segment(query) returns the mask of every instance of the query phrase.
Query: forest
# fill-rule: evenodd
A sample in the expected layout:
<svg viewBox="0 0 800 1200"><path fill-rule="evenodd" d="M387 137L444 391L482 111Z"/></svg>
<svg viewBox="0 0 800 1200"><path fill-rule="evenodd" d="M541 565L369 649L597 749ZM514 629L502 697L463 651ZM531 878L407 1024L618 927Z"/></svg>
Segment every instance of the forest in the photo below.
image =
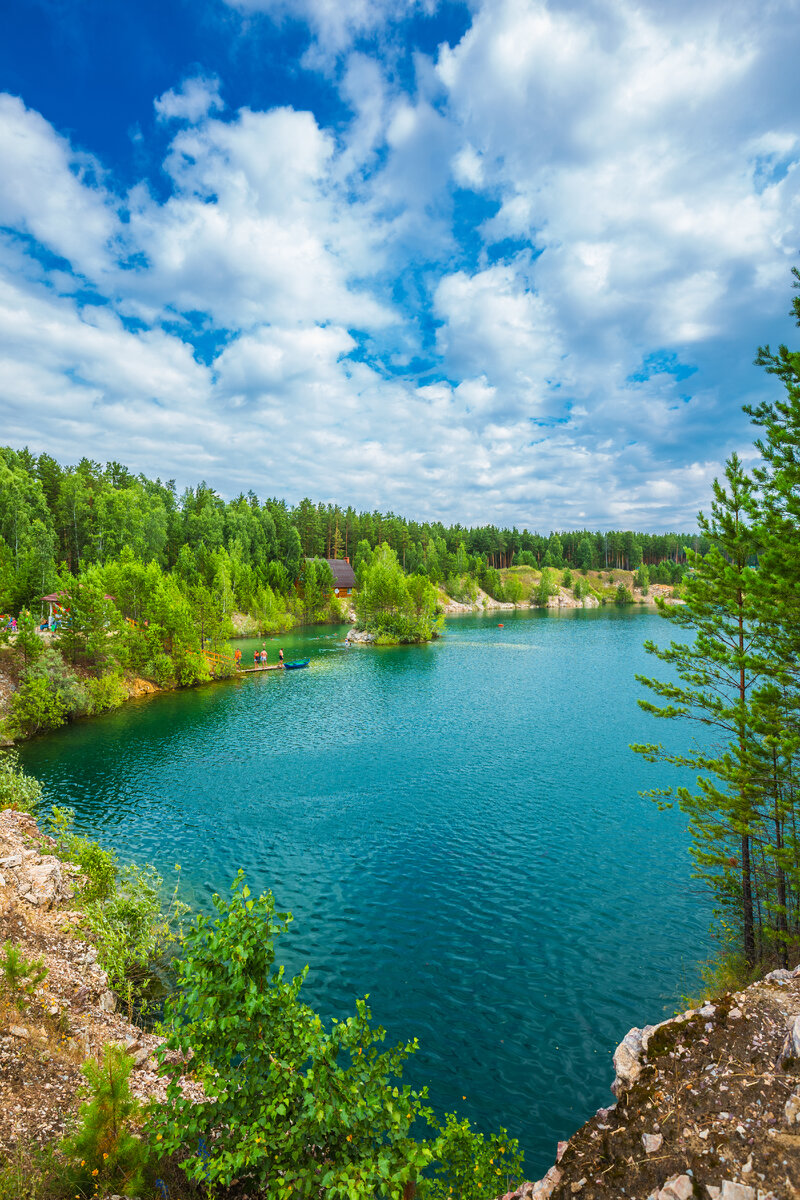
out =
<svg viewBox="0 0 800 1200"><path fill-rule="evenodd" d="M205 481L178 494L174 481L151 480L115 462L102 465L84 458L75 466L62 466L49 455L0 447L0 611L17 614L25 606L33 611L65 570L76 579L92 567L105 567L127 556L175 578L180 586L204 586L245 613L270 608L269 594L289 599L308 559L349 557L355 564L369 550L388 544L407 575L420 575L439 585L466 573L499 600L502 584L497 570L515 565L636 570L642 564L648 565L652 582L673 582L685 562L687 545L703 554L709 545L702 534L570 531L542 534L487 525L474 528L413 521L390 513L368 512L303 499L295 508L278 499L259 500L252 491L227 502Z"/></svg>

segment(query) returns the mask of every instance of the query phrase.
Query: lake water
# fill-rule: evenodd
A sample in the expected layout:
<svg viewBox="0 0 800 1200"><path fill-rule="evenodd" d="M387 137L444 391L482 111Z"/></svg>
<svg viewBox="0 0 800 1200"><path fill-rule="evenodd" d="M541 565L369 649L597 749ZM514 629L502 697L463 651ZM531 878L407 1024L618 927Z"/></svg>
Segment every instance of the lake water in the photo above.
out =
<svg viewBox="0 0 800 1200"><path fill-rule="evenodd" d="M288 658L310 653L310 670L260 675L132 703L116 713L69 727L23 747L24 766L42 780L49 800L75 807L77 827L118 850L123 860L152 861L168 878L179 861L184 896L206 910L213 890L224 891L241 865L253 890L270 888L296 918L281 954L292 971L309 961L308 999L326 1015L345 1015L363 993L392 1041L418 1036L422 1047L406 1073L414 1084L430 1083L431 1101L439 1111L458 1109L488 1131L504 1124L525 1148L529 1177L536 1178L553 1160L557 1140L568 1136L599 1106L612 1102L610 1053L631 1025L659 1021L697 984L696 960L708 951L709 904L690 874L684 818L660 812L637 792L664 780L664 770L642 762L627 745L670 735L637 708L634 675L661 667L641 649L646 636L667 641L671 629L654 613L607 610L553 614L539 612L450 620L444 639L428 647L347 649L340 629L313 629L280 639ZM276 661L278 640L268 642L270 661ZM241 642L247 660L255 643Z"/></svg>

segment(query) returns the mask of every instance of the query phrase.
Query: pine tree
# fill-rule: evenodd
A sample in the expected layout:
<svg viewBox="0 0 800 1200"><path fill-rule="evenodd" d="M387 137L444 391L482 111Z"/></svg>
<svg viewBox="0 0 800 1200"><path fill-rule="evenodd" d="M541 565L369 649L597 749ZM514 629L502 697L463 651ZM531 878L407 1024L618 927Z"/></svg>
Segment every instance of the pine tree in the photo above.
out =
<svg viewBox="0 0 800 1200"><path fill-rule="evenodd" d="M639 700L641 708L659 718L698 721L706 730L701 743L684 752L672 752L656 744L633 746L650 761L670 763L697 771L696 792L684 787L654 790L650 795L664 805L676 802L690 817L693 855L700 875L710 883L720 903L735 908L741 933L743 954L748 966L756 960L752 844L759 817L752 766L756 734L750 709L752 695L765 667L759 653L759 609L754 600L754 569L749 565L756 552L755 537L746 517L754 486L734 454L726 465L727 490L715 479L710 519L699 513L700 530L710 539L711 549L703 558L688 549L687 558L695 573L688 581L685 605L668 606L661 601L660 610L681 632L695 635L693 642L674 641L664 649L649 641L645 648L676 671L678 683L636 676L662 703Z"/></svg>

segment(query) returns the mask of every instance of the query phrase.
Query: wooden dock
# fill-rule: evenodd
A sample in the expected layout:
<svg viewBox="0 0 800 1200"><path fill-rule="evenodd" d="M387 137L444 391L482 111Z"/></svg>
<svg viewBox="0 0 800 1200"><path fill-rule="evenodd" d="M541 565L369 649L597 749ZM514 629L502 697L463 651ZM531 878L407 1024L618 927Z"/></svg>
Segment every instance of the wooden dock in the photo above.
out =
<svg viewBox="0 0 800 1200"><path fill-rule="evenodd" d="M284 670L284 663L256 667L240 668L237 670L237 674L254 673L258 673L267 671Z"/></svg>

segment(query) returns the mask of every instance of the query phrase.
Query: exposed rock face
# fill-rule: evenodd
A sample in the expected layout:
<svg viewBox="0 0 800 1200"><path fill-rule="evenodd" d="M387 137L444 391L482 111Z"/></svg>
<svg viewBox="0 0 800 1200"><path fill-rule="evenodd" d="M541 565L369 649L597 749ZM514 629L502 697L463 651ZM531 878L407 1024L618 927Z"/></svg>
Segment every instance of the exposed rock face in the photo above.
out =
<svg viewBox="0 0 800 1200"><path fill-rule="evenodd" d="M33 906L48 909L64 900L71 898L72 893L66 881L60 860L51 854L43 854L29 846L17 832L19 821L24 822L31 820L11 810L4 810L0 815L0 875L2 887L11 889L21 899Z"/></svg>
<svg viewBox="0 0 800 1200"><path fill-rule="evenodd" d="M376 634L369 632L352 629L347 632L345 640L346 643L370 644L376 642Z"/></svg>
<svg viewBox="0 0 800 1200"><path fill-rule="evenodd" d="M602 1109L566 1142L558 1142L557 1163L537 1184L526 1184L512 1195L518 1200L542 1196L557 1200L691 1200L800 1200L800 966L794 971L778 969L756 984L653 1025L630 1030L613 1053L615 1105Z"/></svg>
<svg viewBox="0 0 800 1200"><path fill-rule="evenodd" d="M76 868L45 851L53 849L30 816L2 809L0 821L0 944L10 939L28 959L43 959L48 974L31 997L26 995L22 1012L6 992L0 991L0 1155L11 1154L18 1143L51 1143L59 1138L79 1102L80 1066L85 1057L99 1055L105 1042L121 1043L134 1057L135 1066L131 1079L132 1092L143 1100L166 1094L167 1081L158 1076L153 1055L160 1042L156 1035L136 1028L117 1010L115 995L109 990L107 974L97 962L97 948L80 934L82 914L59 906L70 893L65 881ZM199 1100L204 1098L201 1085L186 1076L180 1084L185 1093Z"/></svg>

